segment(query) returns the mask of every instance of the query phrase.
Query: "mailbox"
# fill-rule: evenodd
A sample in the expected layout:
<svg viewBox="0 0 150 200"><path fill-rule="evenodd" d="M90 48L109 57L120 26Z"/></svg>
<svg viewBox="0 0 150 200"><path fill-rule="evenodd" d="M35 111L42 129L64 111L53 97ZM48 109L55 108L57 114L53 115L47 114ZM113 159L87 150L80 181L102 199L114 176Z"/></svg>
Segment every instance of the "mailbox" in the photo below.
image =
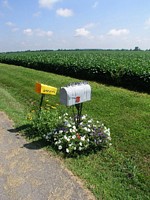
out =
<svg viewBox="0 0 150 200"><path fill-rule="evenodd" d="M35 90L37 93L45 94L56 95L57 89L57 88L43 84L39 83L36 83Z"/></svg>
<svg viewBox="0 0 150 200"><path fill-rule="evenodd" d="M70 106L85 102L91 100L91 86L86 82L80 82L82 83L77 83L71 84L65 87L61 87L60 92L60 101L61 103L67 105L65 106Z"/></svg>

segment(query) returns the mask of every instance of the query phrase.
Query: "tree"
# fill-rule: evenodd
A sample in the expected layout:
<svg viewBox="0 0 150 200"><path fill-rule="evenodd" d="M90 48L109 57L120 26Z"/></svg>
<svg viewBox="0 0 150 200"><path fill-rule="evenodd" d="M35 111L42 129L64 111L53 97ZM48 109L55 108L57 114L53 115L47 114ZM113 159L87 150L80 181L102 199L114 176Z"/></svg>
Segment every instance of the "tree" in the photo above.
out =
<svg viewBox="0 0 150 200"><path fill-rule="evenodd" d="M134 49L134 51L140 51L140 49L137 45Z"/></svg>

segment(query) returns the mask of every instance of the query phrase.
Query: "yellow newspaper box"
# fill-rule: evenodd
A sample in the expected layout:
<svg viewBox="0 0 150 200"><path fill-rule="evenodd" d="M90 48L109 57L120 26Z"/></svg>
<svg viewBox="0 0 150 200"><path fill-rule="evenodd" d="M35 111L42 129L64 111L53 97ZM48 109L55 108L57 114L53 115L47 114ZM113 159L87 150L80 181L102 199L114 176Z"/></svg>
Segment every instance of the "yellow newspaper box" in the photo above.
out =
<svg viewBox="0 0 150 200"><path fill-rule="evenodd" d="M35 89L37 93L43 94L56 95L57 91L57 88L43 84L39 83L36 83L36 85Z"/></svg>

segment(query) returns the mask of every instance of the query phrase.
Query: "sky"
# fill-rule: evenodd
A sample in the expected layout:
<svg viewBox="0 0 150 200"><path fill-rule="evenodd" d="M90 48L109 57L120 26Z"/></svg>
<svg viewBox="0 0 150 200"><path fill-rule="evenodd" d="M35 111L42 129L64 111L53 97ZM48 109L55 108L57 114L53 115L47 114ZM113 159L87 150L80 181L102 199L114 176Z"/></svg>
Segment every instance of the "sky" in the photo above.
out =
<svg viewBox="0 0 150 200"><path fill-rule="evenodd" d="M62 49L134 49L137 45L141 50L150 49L150 0L72 0L0 0L0 52L34 50L44 50L49 49L53 50Z"/></svg>

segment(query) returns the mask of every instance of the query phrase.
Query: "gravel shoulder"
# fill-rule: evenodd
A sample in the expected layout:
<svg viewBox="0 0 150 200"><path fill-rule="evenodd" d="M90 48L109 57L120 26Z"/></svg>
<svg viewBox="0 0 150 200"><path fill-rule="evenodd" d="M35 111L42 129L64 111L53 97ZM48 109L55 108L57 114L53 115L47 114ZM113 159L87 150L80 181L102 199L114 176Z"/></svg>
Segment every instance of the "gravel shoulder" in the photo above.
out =
<svg viewBox="0 0 150 200"><path fill-rule="evenodd" d="M0 174L0 199L3 200L67 200L93 200L95 199L91 193L86 189L83 186L82 182L69 171L64 167L62 162L56 158L52 156L47 152L41 149L28 148L28 143L22 136L17 133L12 132L8 131L13 129L13 122L7 117L5 113L0 112Z"/></svg>

